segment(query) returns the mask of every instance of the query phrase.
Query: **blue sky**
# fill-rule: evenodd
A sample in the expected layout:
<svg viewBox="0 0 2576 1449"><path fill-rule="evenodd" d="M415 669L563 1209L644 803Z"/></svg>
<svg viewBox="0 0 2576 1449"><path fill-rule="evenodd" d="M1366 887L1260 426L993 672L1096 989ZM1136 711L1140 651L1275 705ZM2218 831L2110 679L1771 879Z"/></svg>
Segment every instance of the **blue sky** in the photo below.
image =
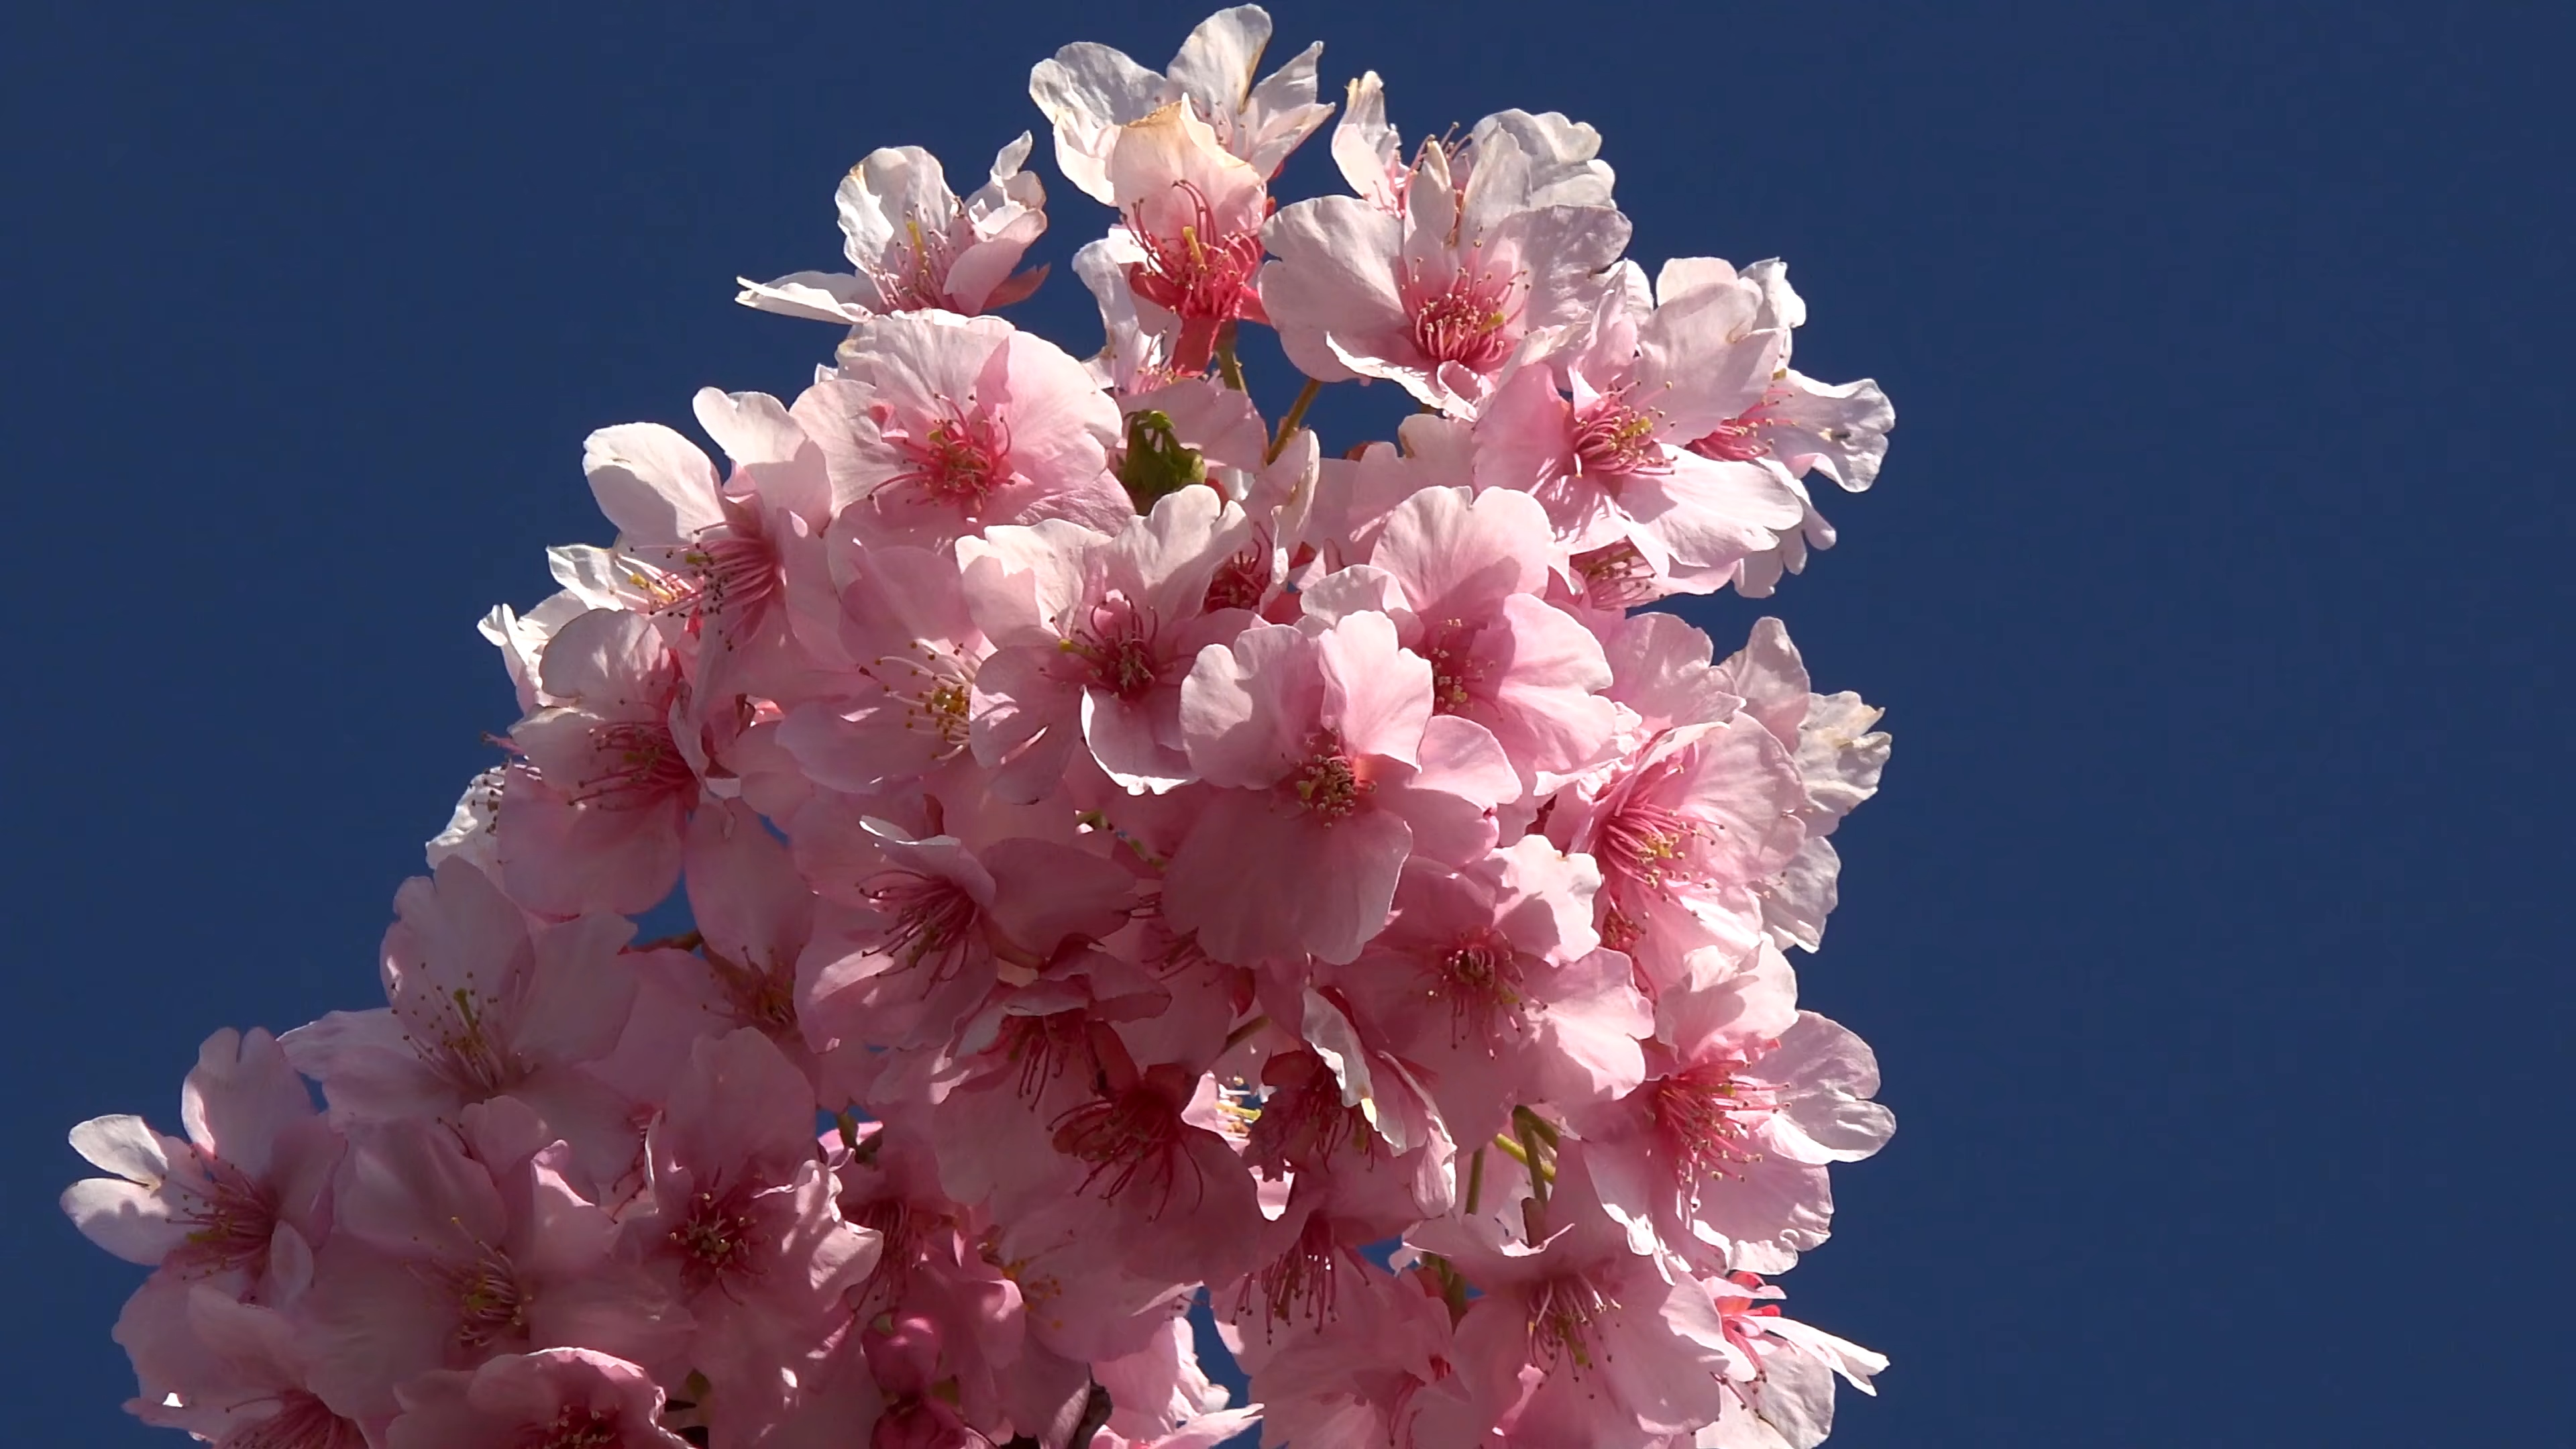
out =
<svg viewBox="0 0 2576 1449"><path fill-rule="evenodd" d="M1886 1154L1838 1175L1838 1235L1787 1280L1794 1312L1892 1354L1883 1400L1846 1403L1839 1446L2543 1443L2564 1434L2565 1116L2557 1101L2568 1050L2569 581L2566 20L2536 7L1896 4L1420 7L1276 5L1283 42L1324 39L1327 86L1374 67L1408 132L1517 105L1599 125L1640 256L1786 257L1811 306L1801 370L1880 379L1901 417L1880 488L1831 510L1845 541L1762 609L1728 597L1691 611L1722 637L1780 613L1819 679L1887 706L1897 751L1883 795L1841 832L1845 900L1803 989L1877 1045L1902 1130ZM1027 65L1074 38L1166 57L1199 7L969 7L450 5L421 20L339 5L18 7L0 26L9 210L0 407L16 479L8 915L20 1044L8 1056L0 1225L13 1275L11 1427L32 1444L160 1444L117 1411L132 1382L106 1331L137 1273L82 1244L52 1206L79 1167L61 1132L99 1111L175 1116L177 1085L205 1031L365 1005L390 896L513 711L477 615L544 594L543 545L607 539L577 469L583 434L618 420L682 421L699 385L793 392L831 334L732 306L732 280L836 262L830 189L866 149L918 142L967 172L1025 127ZM1017 315L1081 348L1097 327L1068 275ZM1056 185L1058 262L1105 216ZM1382 417L1338 401L1317 415L1336 450Z"/></svg>

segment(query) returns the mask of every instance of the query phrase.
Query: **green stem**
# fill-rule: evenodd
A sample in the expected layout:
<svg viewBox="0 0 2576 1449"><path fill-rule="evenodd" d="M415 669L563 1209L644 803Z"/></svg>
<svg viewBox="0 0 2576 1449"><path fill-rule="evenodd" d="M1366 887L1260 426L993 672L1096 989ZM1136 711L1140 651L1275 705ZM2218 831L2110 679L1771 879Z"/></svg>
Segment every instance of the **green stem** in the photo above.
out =
<svg viewBox="0 0 2576 1449"><path fill-rule="evenodd" d="M1516 1107L1514 1120L1526 1130L1533 1132L1553 1150L1561 1141L1559 1130L1534 1111L1526 1107Z"/></svg>
<svg viewBox="0 0 2576 1449"><path fill-rule="evenodd" d="M1320 391L1321 382L1310 377L1303 385L1288 411L1283 416L1265 454L1265 462L1275 461L1299 427L1309 407Z"/></svg>
<svg viewBox="0 0 2576 1449"><path fill-rule="evenodd" d="M1244 375L1235 351L1235 330L1233 322L1227 322L1220 332L1214 346L1214 356L1220 370L1220 374L1226 386L1240 394L1248 391Z"/></svg>
<svg viewBox="0 0 2576 1449"><path fill-rule="evenodd" d="M1480 1147L1471 1154L1468 1182L1464 1202L1465 1213L1472 1214L1478 1211L1484 1174L1485 1160L1485 1150Z"/></svg>
<svg viewBox="0 0 2576 1449"><path fill-rule="evenodd" d="M1468 1306L1466 1280L1445 1258L1435 1254L1423 1254L1421 1262L1440 1286L1442 1300L1449 1310L1453 1325L1464 1316Z"/></svg>
<svg viewBox="0 0 2576 1449"><path fill-rule="evenodd" d="M1513 1115L1514 1125L1522 1148L1531 1186L1531 1198L1536 1207L1543 1211L1546 1206L1553 1173L1541 1143L1541 1135L1546 1125L1525 1107L1515 1107Z"/></svg>

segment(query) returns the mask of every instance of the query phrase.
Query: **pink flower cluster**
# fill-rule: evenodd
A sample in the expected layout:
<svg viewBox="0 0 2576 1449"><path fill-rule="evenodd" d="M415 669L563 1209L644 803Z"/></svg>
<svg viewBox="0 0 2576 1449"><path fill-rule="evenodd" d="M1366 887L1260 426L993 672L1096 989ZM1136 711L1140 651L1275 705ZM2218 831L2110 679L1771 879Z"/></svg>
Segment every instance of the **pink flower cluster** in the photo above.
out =
<svg viewBox="0 0 2576 1449"><path fill-rule="evenodd" d="M1313 48L1257 79L1269 18L1249 5L1211 17L1159 74L1099 45L1068 46L1031 77L1065 179L1118 216L1075 260L1108 332L1087 361L988 314L1039 284L1021 260L1047 221L1024 135L962 201L919 149L872 153L839 192L852 271L746 284L745 302L846 325L834 363L797 399L703 391L694 415L726 461L654 423L595 433L584 462L615 545L553 550L554 596L488 617L523 713L395 903L377 1008L207 1040L172 1137L124 1115L85 1122L71 1140L101 1171L63 1199L92 1240L154 1270L118 1324L143 1386L132 1412L232 1449L1215 1445L1257 1423L1274 1446L1811 1446L1827 1434L1836 1373L1864 1387L1883 1358L1780 1314L1771 1281L1829 1233L1829 1166L1870 1156L1892 1131L1867 1046L1797 1003L1788 950L1815 950L1836 890L1835 827L1875 790L1888 742L1857 695L1819 694L1777 620L1730 653L1651 601L1723 588L1759 596L1831 539L1808 486L1869 484L1893 416L1874 384L1822 385L1788 367L1802 305L1777 262L1636 264L1590 127L1516 110L1407 146L1372 73L1352 83L1329 147L1353 193L1275 204L1280 162L1324 123ZM1328 457L1300 420L1320 384L1390 382L1421 403L1396 438ZM1273 327L1308 389L1273 423L1244 391L1235 338ZM1191 1304L1210 1306L1261 1407L1230 1409L1193 1352ZM694 929L635 939L676 885Z"/></svg>

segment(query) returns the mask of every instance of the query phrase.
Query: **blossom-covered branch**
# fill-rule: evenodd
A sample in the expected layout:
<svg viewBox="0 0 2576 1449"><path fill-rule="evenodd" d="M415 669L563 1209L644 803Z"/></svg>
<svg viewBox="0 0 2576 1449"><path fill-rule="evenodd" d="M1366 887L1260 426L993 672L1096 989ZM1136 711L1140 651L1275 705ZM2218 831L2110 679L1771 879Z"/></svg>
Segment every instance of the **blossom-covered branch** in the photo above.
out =
<svg viewBox="0 0 2576 1449"><path fill-rule="evenodd" d="M1085 359L994 315L1039 287L1047 202L1023 133L963 199L918 147L871 152L838 193L849 270L743 283L745 304L846 328L829 367L798 398L702 391L694 421L722 458L652 422L594 433L583 463L614 542L552 550L553 596L486 618L521 712L397 899L379 962L383 1001L283 1033L218 1031L185 1081L178 1136L123 1115L82 1123L71 1142L100 1171L62 1199L88 1237L151 1271L117 1326L141 1382L133 1413L230 1449L816 1449L845 1445L1200 1449L1249 1431L1292 1446L1812 1446L1829 1431L1836 1375L1866 1390L1883 1358L1781 1314L1777 1278L1831 1231L1830 1168L1870 1156L1893 1131L1867 1046L1798 1003L1789 952L1816 950L1838 886L1832 833L1877 787L1888 740L1857 695L1819 693L1777 619L1727 653L1656 601L1728 588L1761 597L1833 540L1811 489L1873 482L1893 415L1873 383L1820 384L1788 366L1804 307L1779 262L1636 261L1592 127L1518 110L1408 144L1375 72L1352 81L1328 143L1350 194L1281 200L1280 164L1327 123L1314 46L1263 75L1269 17L1249 5L1211 16L1159 73L1101 45L1068 45L1030 79L1064 181L1108 210L1072 270L1099 300L1107 341ZM1319 390L1376 382L1420 405L1389 440L1326 447L1305 421ZM1275 420L1247 392L1236 339L1272 327L1304 385ZM1234 1408L1199 1364L1190 1306L1208 1306L1258 1402ZM679 891L691 928L639 941L634 920Z"/></svg>

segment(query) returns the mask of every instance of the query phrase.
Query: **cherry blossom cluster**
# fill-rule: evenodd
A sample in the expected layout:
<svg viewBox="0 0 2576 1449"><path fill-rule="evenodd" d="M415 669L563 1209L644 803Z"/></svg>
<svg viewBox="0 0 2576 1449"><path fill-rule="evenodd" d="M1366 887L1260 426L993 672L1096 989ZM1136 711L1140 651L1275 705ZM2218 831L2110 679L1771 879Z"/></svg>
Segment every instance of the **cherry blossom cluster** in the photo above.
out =
<svg viewBox="0 0 2576 1449"><path fill-rule="evenodd" d="M743 302L847 328L832 361L796 399L702 391L694 418L724 461L657 423L596 432L584 467L616 542L552 550L553 597L487 618L522 711L397 900L380 956L384 1006L207 1040L184 1089L180 1136L110 1115L71 1134L99 1175L63 1199L92 1240L152 1271L117 1325L143 1386L132 1412L231 1449L565 1449L1212 1445L1249 1431L1300 1449L1815 1445L1829 1430L1836 1374L1865 1388L1882 1357L1781 1314L1775 1278L1829 1233L1829 1166L1870 1156L1893 1130L1865 1044L1797 1003L1789 950L1814 951L1836 892L1835 828L1876 786L1889 745L1857 695L1819 693L1776 619L1727 653L1656 601L1724 589L1760 597L1832 539L1808 489L1872 483L1893 413L1873 383L1820 384L1789 366L1804 308L1779 262L1637 264L1591 127L1516 110L1408 144L1373 72L1351 83L1328 144L1350 193L1278 203L1281 163L1326 123L1314 46L1257 78L1269 17L1247 5L1206 20L1161 73L1097 44L1066 47L1031 76L1063 179L1116 217L1071 263L1102 311L1106 342L1086 360L992 314L1036 290L1046 199L1023 134L964 198L917 147L871 153L838 191L850 269L744 284ZM1393 438L1329 454L1303 419L1321 387L1388 384L1419 404ZM1294 405L1266 419L1247 392L1237 341L1264 326L1305 379ZM1259 1403L1233 1409L1198 1361L1191 1307L1210 1312ZM687 930L638 938L678 893Z"/></svg>

